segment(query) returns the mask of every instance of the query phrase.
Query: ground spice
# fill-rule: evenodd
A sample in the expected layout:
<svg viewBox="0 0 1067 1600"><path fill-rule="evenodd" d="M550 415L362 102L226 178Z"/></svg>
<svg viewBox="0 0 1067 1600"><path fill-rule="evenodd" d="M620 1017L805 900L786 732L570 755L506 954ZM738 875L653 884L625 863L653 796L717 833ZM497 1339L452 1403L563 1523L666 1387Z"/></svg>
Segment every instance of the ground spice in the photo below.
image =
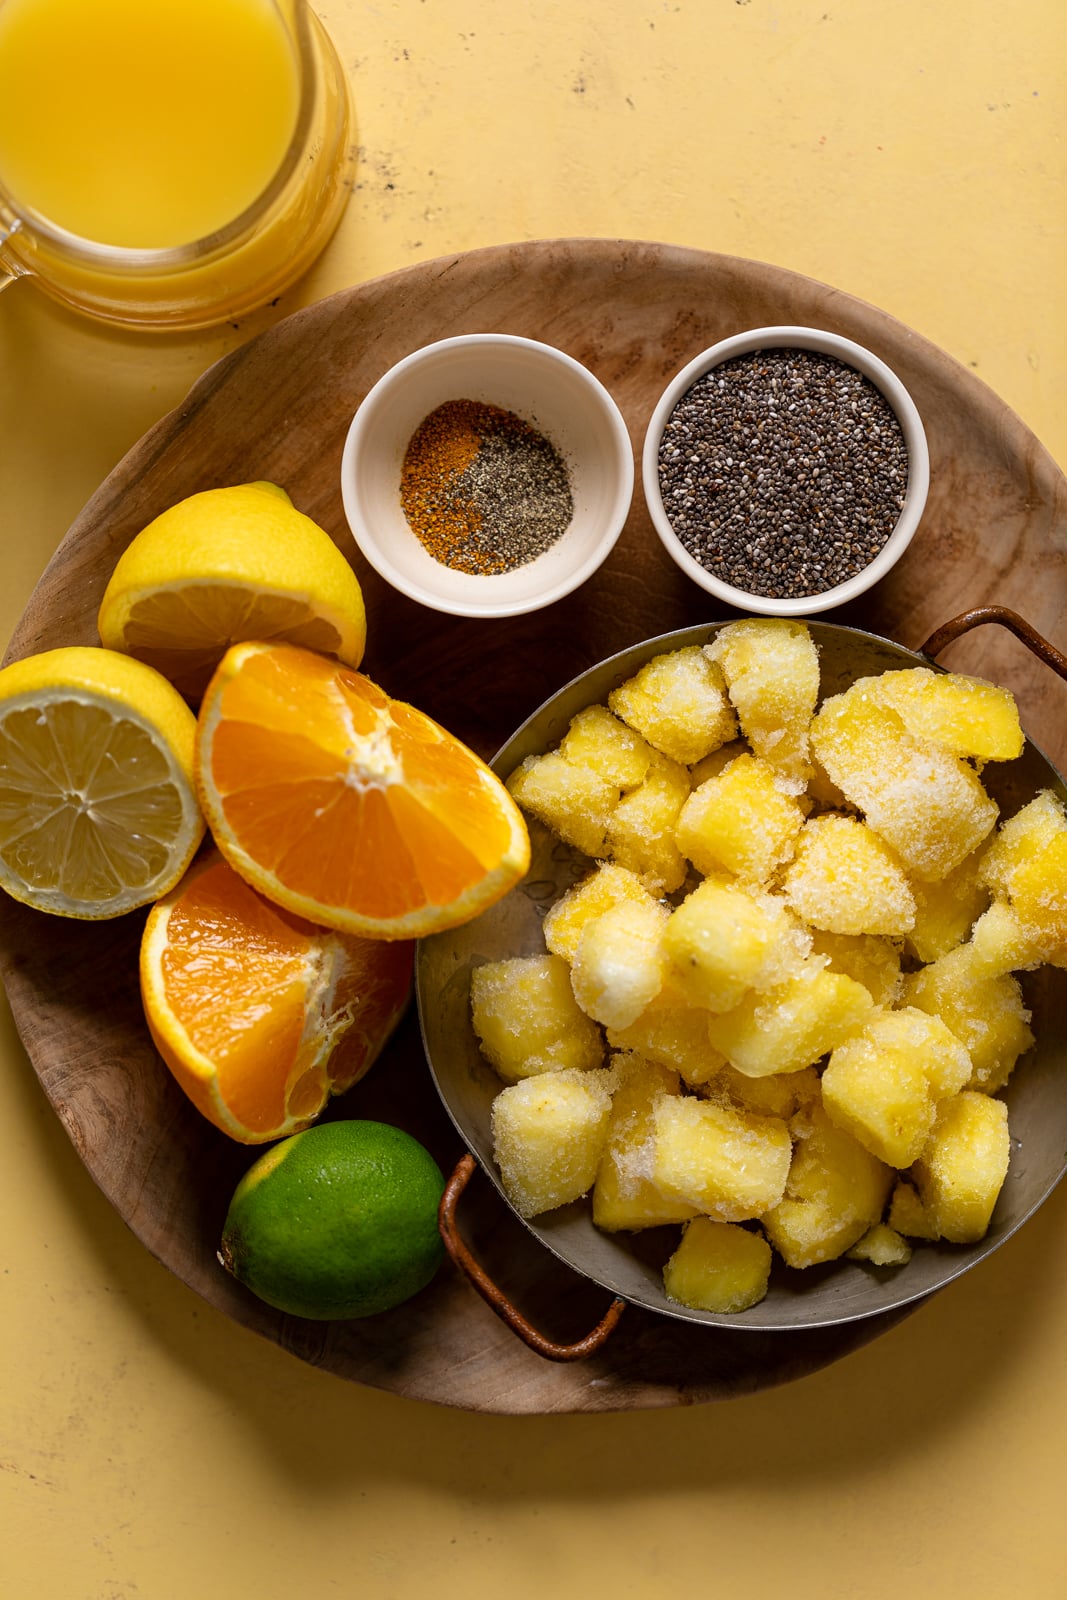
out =
<svg viewBox="0 0 1067 1600"><path fill-rule="evenodd" d="M551 442L518 415L502 408L465 399L445 402L424 418L408 444L401 472L401 505L410 527L432 556L446 566L470 574L487 575L508 572L531 561L551 547L567 529L574 511L567 464Z"/></svg>
<svg viewBox="0 0 1067 1600"><path fill-rule="evenodd" d="M822 593L862 571L881 550L897 522L907 490L908 452L896 414L878 388L858 370L818 352L799 349L771 349L734 357L700 378L678 402L666 424L659 454L659 481L667 518L685 548L705 569L742 591L770 598L792 598Z"/></svg>

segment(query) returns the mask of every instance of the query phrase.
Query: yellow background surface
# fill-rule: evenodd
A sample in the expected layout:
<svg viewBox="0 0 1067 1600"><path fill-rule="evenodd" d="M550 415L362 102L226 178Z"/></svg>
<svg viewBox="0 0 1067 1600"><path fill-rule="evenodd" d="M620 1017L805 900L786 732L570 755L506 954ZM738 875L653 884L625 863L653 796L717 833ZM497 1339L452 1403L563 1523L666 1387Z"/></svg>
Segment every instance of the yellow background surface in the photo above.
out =
<svg viewBox="0 0 1067 1600"><path fill-rule="evenodd" d="M376 1600L506 1593L512 1598L685 1593L808 1600L1060 1599L1067 1591L1062 1489L1067 1428L1067 1191L1062 1190L996 1255L891 1333L831 1368L774 1392L692 1409L523 1419L469 1414L359 1387L313 1370L214 1313L153 1260L95 1190L37 1084L5 1009L0 1020L0 1594L7 1600L228 1600L360 1595ZM1021 416L1061 463L1067 461L1064 106L1067 101L1067 14L1058 0L492 0L332 0L319 6L351 76L358 110L359 181L339 231L314 271L272 311L232 329L162 341L107 331L59 310L24 283L0 296L0 632L6 640L52 550L99 481L214 359L281 315L343 287L435 255L513 240L577 235L661 240L769 261L836 285L890 312L969 366Z"/></svg>

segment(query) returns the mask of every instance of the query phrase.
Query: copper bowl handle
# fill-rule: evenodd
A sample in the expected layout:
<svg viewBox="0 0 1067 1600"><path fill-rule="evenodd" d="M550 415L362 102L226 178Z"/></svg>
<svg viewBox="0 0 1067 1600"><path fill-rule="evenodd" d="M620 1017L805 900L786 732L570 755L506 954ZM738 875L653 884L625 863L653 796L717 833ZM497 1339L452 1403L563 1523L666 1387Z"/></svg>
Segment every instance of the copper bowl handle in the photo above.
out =
<svg viewBox="0 0 1067 1600"><path fill-rule="evenodd" d="M571 1344L559 1344L547 1338L529 1322L478 1264L457 1230L456 1211L459 1200L476 1167L475 1159L469 1153L461 1157L446 1185L439 1207L439 1229L446 1249L451 1258L494 1312L536 1353L549 1360L568 1362L585 1358L601 1348L618 1323L626 1304L622 1299L614 1299L601 1321L583 1338Z"/></svg>
<svg viewBox="0 0 1067 1600"><path fill-rule="evenodd" d="M1032 653L1049 666L1062 678L1067 680L1067 658L1015 611L996 606L984 606L965 612L950 620L937 629L920 648L920 653L935 658L941 650L976 627L988 623L996 623L1011 631Z"/></svg>

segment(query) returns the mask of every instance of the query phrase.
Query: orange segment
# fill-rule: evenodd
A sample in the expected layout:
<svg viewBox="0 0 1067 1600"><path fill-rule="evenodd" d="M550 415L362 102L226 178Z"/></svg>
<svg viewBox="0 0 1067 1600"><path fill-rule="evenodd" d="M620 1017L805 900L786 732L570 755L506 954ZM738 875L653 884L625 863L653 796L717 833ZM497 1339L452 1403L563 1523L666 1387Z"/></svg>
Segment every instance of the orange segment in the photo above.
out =
<svg viewBox="0 0 1067 1600"><path fill-rule="evenodd" d="M364 675L309 651L283 644L245 643L229 649L200 706L197 755L198 790L216 842L233 867L273 901L320 924L378 939L421 937L470 919L502 896L522 877L529 863L529 838L521 814L503 784L475 754L428 716L388 695Z"/></svg>
<svg viewBox="0 0 1067 1600"><path fill-rule="evenodd" d="M250 1143L277 1139L309 1124L333 1094L349 1089L369 1068L398 1023L410 991L413 951L411 943L372 941L316 927L262 897L213 851L149 912L141 946L141 992L150 1031L163 1059L199 1111L234 1138Z"/></svg>

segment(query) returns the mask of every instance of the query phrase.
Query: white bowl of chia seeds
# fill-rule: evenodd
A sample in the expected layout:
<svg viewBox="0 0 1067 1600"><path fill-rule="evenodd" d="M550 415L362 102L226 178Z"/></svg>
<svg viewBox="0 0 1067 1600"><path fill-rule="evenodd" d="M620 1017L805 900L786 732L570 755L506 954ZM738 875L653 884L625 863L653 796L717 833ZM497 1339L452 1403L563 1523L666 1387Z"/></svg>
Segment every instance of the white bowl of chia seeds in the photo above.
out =
<svg viewBox="0 0 1067 1600"><path fill-rule="evenodd" d="M643 489L653 525L670 556L695 583L738 610L797 617L831 609L854 599L885 576L909 546L924 510L929 483L929 455L922 420L906 387L880 357L841 335L808 327L778 326L748 330L703 351L676 375L658 402L647 429L642 459Z"/></svg>
<svg viewBox="0 0 1067 1600"><path fill-rule="evenodd" d="M618 539L630 508L635 474L633 451L624 419L610 394L587 367L548 344L513 335L490 333L450 337L417 350L389 369L366 394L350 426L341 462L344 510L357 545L371 566L401 593L434 610L470 617L503 617L540 609L576 589L599 568Z"/></svg>

